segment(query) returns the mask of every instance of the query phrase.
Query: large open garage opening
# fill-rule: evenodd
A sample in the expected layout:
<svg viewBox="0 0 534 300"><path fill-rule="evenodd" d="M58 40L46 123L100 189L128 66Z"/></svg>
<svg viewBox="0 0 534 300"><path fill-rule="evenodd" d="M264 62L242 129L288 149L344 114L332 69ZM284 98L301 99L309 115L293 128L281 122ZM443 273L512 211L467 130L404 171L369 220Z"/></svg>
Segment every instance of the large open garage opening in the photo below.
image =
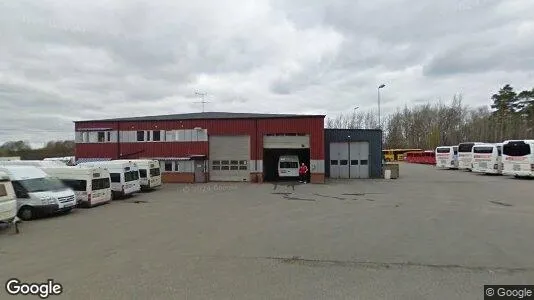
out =
<svg viewBox="0 0 534 300"><path fill-rule="evenodd" d="M280 177L278 173L279 160L281 156L298 156L299 163L305 163L309 169L310 165L310 149L264 149L263 156L264 181L271 182L290 181L294 181L298 180L298 176Z"/></svg>
<svg viewBox="0 0 534 300"><path fill-rule="evenodd" d="M298 173L294 174L288 174L285 176L279 176L278 167L279 169L279 161L281 157L289 157L294 156L298 157L298 164L305 163L310 169L310 148L309 137L308 135L286 134L278 134L274 135L266 135L263 139L263 148L264 146L263 161L264 181L294 181L298 179Z"/></svg>

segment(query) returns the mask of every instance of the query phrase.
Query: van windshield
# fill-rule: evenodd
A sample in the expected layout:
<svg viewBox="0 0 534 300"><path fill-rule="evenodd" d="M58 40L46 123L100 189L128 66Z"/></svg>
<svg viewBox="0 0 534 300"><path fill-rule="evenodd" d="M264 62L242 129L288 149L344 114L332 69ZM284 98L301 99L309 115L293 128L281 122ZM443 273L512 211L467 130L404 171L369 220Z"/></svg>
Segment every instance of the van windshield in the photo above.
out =
<svg viewBox="0 0 534 300"><path fill-rule="evenodd" d="M437 148L437 153L450 153L450 148Z"/></svg>
<svg viewBox="0 0 534 300"><path fill-rule="evenodd" d="M16 181L29 193L35 192L54 191L65 189L67 188L59 179L48 177L41 178L37 178L21 180Z"/></svg>

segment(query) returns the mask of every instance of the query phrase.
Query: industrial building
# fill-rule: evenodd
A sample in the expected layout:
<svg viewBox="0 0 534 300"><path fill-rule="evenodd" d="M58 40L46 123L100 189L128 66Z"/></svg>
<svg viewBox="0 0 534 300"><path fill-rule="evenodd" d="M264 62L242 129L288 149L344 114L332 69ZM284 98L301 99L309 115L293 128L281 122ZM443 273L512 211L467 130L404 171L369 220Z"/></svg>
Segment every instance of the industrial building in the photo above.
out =
<svg viewBox="0 0 534 300"><path fill-rule="evenodd" d="M382 131L379 129L325 129L325 157L327 157L325 164L325 175L330 178L357 178L361 179L366 178L382 178Z"/></svg>
<svg viewBox="0 0 534 300"><path fill-rule="evenodd" d="M310 166L310 183L323 183L325 179L325 164L324 115L263 114L247 113L206 112L194 113L82 121L75 121L76 162L114 159L143 158L158 159L161 164L163 182L245 181L258 182L277 180L277 163L280 155L298 155L300 160Z"/></svg>

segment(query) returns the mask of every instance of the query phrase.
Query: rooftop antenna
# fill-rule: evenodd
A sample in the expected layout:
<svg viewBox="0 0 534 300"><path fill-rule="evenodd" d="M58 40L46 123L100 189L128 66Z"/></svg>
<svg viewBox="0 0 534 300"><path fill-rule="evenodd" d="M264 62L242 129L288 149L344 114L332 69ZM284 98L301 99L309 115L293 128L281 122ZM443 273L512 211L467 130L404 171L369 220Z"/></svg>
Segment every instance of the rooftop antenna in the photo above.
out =
<svg viewBox="0 0 534 300"><path fill-rule="evenodd" d="M210 103L207 101L205 101L205 96L208 95L204 92L195 92L195 95L200 97L201 99L202 100L195 103L202 103L202 111L204 114L205 110L205 103Z"/></svg>

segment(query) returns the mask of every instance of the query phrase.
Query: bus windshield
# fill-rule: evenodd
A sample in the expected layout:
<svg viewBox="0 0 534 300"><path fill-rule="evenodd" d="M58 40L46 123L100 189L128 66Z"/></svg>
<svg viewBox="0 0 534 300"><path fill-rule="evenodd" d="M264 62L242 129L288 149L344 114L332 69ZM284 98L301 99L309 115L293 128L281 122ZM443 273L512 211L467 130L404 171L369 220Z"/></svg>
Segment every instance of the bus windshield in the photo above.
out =
<svg viewBox="0 0 534 300"><path fill-rule="evenodd" d="M450 153L450 148L446 147L448 148L437 148L437 151L435 152L440 153Z"/></svg>
<svg viewBox="0 0 534 300"><path fill-rule="evenodd" d="M513 156L522 156L529 155L531 154L531 150L530 145L522 141L518 141L516 142L510 142L504 145L503 148L503 153L504 155Z"/></svg>
<svg viewBox="0 0 534 300"><path fill-rule="evenodd" d="M478 147L474 147L473 150L474 153L485 154L489 154L493 153L493 147L489 146L482 146L484 147L479 146Z"/></svg>

